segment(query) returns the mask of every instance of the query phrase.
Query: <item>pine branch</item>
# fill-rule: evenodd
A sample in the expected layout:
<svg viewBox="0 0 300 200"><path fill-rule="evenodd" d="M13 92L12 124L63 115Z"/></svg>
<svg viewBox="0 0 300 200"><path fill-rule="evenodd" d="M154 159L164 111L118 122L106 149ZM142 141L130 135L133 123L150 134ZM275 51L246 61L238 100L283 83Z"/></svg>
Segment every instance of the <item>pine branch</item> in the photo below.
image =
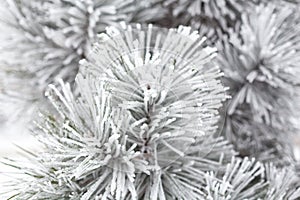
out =
<svg viewBox="0 0 300 200"><path fill-rule="evenodd" d="M198 34L185 27L167 30L155 28L150 25L144 30L138 24L136 30L129 26L119 30L110 28L101 38L89 60L82 61L82 69L76 80L78 95L73 94L70 84L61 84L61 93L57 87L51 85L47 94L60 116L52 115L42 117L43 121L39 124L40 132L36 136L45 147L43 152L34 157L36 165L32 165L25 168L20 167L20 170L32 183L24 188L25 179L18 180L11 186L17 198L46 198L54 199L59 196L72 199L92 199L96 198L111 199L168 199L172 198L185 199L198 199L205 194L201 186L205 181L207 171L225 171L225 165L235 153L230 145L221 138L214 137L218 120L218 110L226 96L219 80L221 73L211 60L214 55L214 49L200 46L204 42ZM173 45L174 40L180 45Z"/></svg>
<svg viewBox="0 0 300 200"><path fill-rule="evenodd" d="M299 61L298 57L299 47L299 21L295 15L294 8L287 6L278 7L271 3L269 4L260 4L242 15L242 20L241 29L237 33L232 32L229 38L224 37L222 42L219 43L220 56L218 57L219 63L225 74L224 83L231 88L230 92L232 99L228 104L225 133L243 155L250 156L255 155L262 160L272 160L276 162L293 162L293 157L289 138L291 134L296 132L297 128L293 121L298 115L297 110L297 93L299 84L297 64Z"/></svg>

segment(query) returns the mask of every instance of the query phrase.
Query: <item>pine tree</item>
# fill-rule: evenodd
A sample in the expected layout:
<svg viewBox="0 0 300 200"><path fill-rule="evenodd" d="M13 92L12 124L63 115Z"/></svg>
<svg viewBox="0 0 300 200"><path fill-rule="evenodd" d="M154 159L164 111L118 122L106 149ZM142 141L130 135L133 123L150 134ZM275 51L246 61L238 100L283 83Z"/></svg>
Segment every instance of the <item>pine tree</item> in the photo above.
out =
<svg viewBox="0 0 300 200"><path fill-rule="evenodd" d="M300 197L300 191L295 181L294 170L279 170L271 165L266 166L254 160L235 158L236 154L231 145L221 137L217 137L218 110L227 96L220 80L221 73L213 59L216 49L202 46L204 39L186 27L168 30L137 25L137 27L126 26L122 29L110 28L106 34L102 34L89 59L81 61L82 67L76 79L78 94L73 93L70 84L61 82L61 90L50 84L47 96L59 114L42 114L40 123L38 123L39 130L35 135L44 146L44 150L38 154L24 150L28 155L29 162L22 163L9 159L2 161L8 165L17 168L25 177L19 176L5 188L13 193L12 199L153 199L266 199L281 195L279 199L296 199Z"/></svg>
<svg viewBox="0 0 300 200"><path fill-rule="evenodd" d="M299 10L297 1L235 0L169 0L165 1L103 0L5 0L1 18L3 27L0 57L0 99L3 107L10 103L19 103L17 117L37 108L49 110L40 114L34 134L44 148L39 154L20 148L27 156L27 161L23 162L7 158L2 163L17 169L21 175L4 187L13 199L111 199L115 200L144 199L217 199L221 200L262 199L296 200L300 198L299 170L294 158L291 137L300 130L297 126L298 113L299 58ZM180 23L188 26L174 29L160 28L150 25L126 25L126 22L149 22L166 27L177 27ZM44 100L44 91L50 101Z"/></svg>

